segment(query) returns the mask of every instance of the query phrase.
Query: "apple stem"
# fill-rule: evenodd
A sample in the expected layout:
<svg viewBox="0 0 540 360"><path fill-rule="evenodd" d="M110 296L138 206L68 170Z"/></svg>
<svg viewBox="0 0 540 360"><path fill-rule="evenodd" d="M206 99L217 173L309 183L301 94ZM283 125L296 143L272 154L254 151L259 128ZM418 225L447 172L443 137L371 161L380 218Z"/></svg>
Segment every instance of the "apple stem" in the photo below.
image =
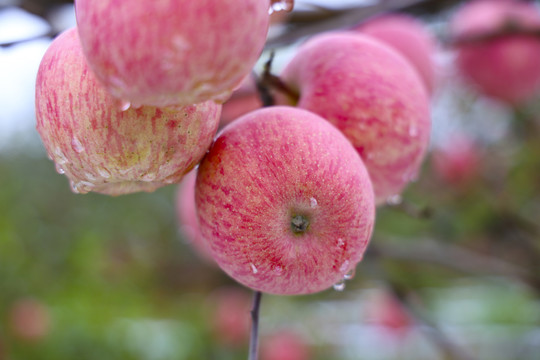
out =
<svg viewBox="0 0 540 360"><path fill-rule="evenodd" d="M275 54L273 50L269 56L269 58L264 65L263 72L257 82L257 88L264 106L272 106L275 104L275 100L271 90L275 90L287 96L292 103L297 103L300 97L299 93L293 89L290 88L286 83L282 81L280 77L271 73L271 68Z"/></svg>
<svg viewBox="0 0 540 360"><path fill-rule="evenodd" d="M251 314L252 323L250 341L249 352L249 356L248 360L258 360L258 339L259 317L259 312L262 295L261 291L255 291L253 297L252 307Z"/></svg>

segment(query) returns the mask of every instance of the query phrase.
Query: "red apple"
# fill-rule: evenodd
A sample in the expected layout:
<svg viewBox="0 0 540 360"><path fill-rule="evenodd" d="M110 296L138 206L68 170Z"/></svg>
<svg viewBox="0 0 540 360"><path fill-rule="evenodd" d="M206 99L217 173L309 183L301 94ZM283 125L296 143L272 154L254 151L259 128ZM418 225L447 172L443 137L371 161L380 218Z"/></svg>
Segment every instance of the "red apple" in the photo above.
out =
<svg viewBox="0 0 540 360"><path fill-rule="evenodd" d="M78 0L75 4L81 41L90 66L107 90L114 96L137 105L167 106L172 105L188 105L212 99L224 101L250 71L260 55L266 40L269 23L270 0L170 0L127 2L112 0Z"/></svg>
<svg viewBox="0 0 540 360"><path fill-rule="evenodd" d="M261 339L260 356L260 360L310 360L310 351L309 346L303 338L295 332L289 331L283 331Z"/></svg>
<svg viewBox="0 0 540 360"><path fill-rule="evenodd" d="M277 106L256 110L233 122L223 129L199 167L196 185L195 198L202 235L208 242L214 258L222 269L237 281L253 289L276 294L303 294L321 291L340 281L361 260L373 230L375 209L371 182L361 159L344 135L322 118L310 112L292 107Z"/></svg>
<svg viewBox="0 0 540 360"><path fill-rule="evenodd" d="M435 39L420 20L405 14L388 14L371 19L357 28L362 33L376 38L391 46L406 58L414 67L420 75L426 87L429 94L433 93L435 86L435 65L433 57L436 50L436 43Z"/></svg>
<svg viewBox="0 0 540 360"><path fill-rule="evenodd" d="M457 57L456 62L458 68L466 80L484 94L511 104L518 104L530 99L540 92L540 64L537 60L540 56L540 39L535 35L525 32L540 30L540 12L535 4L521 1L503 0L498 1L476 0L465 4L456 12L451 20L450 29L451 35L456 42Z"/></svg>
<svg viewBox="0 0 540 360"><path fill-rule="evenodd" d="M453 136L444 144L433 150L432 157L434 170L440 179L451 185L462 186L467 184L478 177L481 164L480 151L477 146L472 140L465 136Z"/></svg>
<svg viewBox="0 0 540 360"><path fill-rule="evenodd" d="M286 99L289 103L316 113L329 121L344 133L362 157L373 182L377 203L383 203L389 198L400 194L406 185L416 177L428 146L430 131L429 98L420 77L409 62L388 46L372 37L350 32L337 32L315 36L304 44L283 71L281 78L288 86L299 93L299 99Z"/></svg>
<svg viewBox="0 0 540 360"><path fill-rule="evenodd" d="M213 264L213 259L206 243L202 237L196 212L195 201L195 183L197 174L196 170L193 170L183 178L177 189L175 202L177 218L180 230L185 240L191 244L196 251L203 259L211 261Z"/></svg>
<svg viewBox="0 0 540 360"><path fill-rule="evenodd" d="M223 343L230 346L241 346L247 344L250 336L251 322L251 297L249 293L241 289L233 287L224 287L212 292L209 300L212 307L210 320L213 332L217 339Z"/></svg>
<svg viewBox="0 0 540 360"><path fill-rule="evenodd" d="M410 315L400 302L392 295L383 291L378 291L370 297L365 305L364 309L366 321L372 324L383 327L395 336L402 337L413 327L414 322Z"/></svg>
<svg viewBox="0 0 540 360"><path fill-rule="evenodd" d="M106 194L115 195L139 191L152 191L161 186L177 182L201 160L212 141L218 126L221 106L211 101L189 106L164 108L146 107L123 109L120 102L107 93L88 68L81 49L77 31L73 27L55 39L42 59L38 73L36 87L36 106L37 128L50 158L55 161L59 173L65 173L71 182L73 191L81 193L92 191Z"/></svg>
<svg viewBox="0 0 540 360"><path fill-rule="evenodd" d="M37 300L31 299L20 299L14 303L9 312L10 322L12 330L15 336L21 339L29 341L37 341L42 339L49 333L51 324L49 312L46 306Z"/></svg>

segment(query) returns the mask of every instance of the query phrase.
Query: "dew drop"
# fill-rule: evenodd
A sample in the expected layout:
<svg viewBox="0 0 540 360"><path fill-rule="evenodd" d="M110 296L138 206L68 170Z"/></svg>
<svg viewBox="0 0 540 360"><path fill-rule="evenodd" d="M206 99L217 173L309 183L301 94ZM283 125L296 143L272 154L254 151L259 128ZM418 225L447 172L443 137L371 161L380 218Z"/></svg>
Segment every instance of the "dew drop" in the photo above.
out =
<svg viewBox="0 0 540 360"><path fill-rule="evenodd" d="M76 194L80 193L77 185L74 181L70 181L70 185L72 192Z"/></svg>
<svg viewBox="0 0 540 360"><path fill-rule="evenodd" d="M66 157L60 148L56 147L54 151L55 162L61 165L66 164L68 161Z"/></svg>
<svg viewBox="0 0 540 360"><path fill-rule="evenodd" d="M353 268L348 271L344 276L344 280L350 280L354 278L356 270L357 269L353 267Z"/></svg>
<svg viewBox="0 0 540 360"><path fill-rule="evenodd" d="M337 246L341 248L343 248L345 245L345 243L343 239L342 238L338 238L337 242Z"/></svg>
<svg viewBox="0 0 540 360"><path fill-rule="evenodd" d="M278 265L273 268L273 270L274 274L278 276L281 276L283 272L283 268L280 266Z"/></svg>
<svg viewBox="0 0 540 360"><path fill-rule="evenodd" d="M333 285L334 290L339 291L339 292L344 291L346 284L344 278Z"/></svg>
<svg viewBox="0 0 540 360"><path fill-rule="evenodd" d="M272 3L269 9L269 14L271 14L275 12L283 11L287 11L288 12L292 10L294 1L292 0L272 0Z"/></svg>
<svg viewBox="0 0 540 360"><path fill-rule="evenodd" d="M63 167L58 163L56 163L55 166L56 170L58 174L65 174L65 171Z"/></svg>
<svg viewBox="0 0 540 360"><path fill-rule="evenodd" d="M339 271L343 273L347 272L349 270L349 266L350 264L349 260L345 260L343 264L340 267Z"/></svg>
<svg viewBox="0 0 540 360"><path fill-rule="evenodd" d="M250 263L250 264L253 274L257 274L258 273L258 269L256 267L253 263Z"/></svg>
<svg viewBox="0 0 540 360"><path fill-rule="evenodd" d="M127 111L131 106L131 102L127 101L121 101L120 106L120 111L125 112L123 111Z"/></svg>
<svg viewBox="0 0 540 360"><path fill-rule="evenodd" d="M107 179L111 177L111 175L109 171L104 168L98 168L97 171L99 175L103 178Z"/></svg>
<svg viewBox="0 0 540 360"><path fill-rule="evenodd" d="M313 209L317 207L318 205L318 204L317 200L313 197L311 197L310 200L310 207Z"/></svg>
<svg viewBox="0 0 540 360"><path fill-rule="evenodd" d="M80 141L77 137L73 137L71 143L73 150L79 153L83 152L85 149L83 145L82 145Z"/></svg>
<svg viewBox="0 0 540 360"><path fill-rule="evenodd" d="M402 197L399 195L394 195L389 197L388 197L386 201L388 205L397 205L401 204L402 200Z"/></svg>

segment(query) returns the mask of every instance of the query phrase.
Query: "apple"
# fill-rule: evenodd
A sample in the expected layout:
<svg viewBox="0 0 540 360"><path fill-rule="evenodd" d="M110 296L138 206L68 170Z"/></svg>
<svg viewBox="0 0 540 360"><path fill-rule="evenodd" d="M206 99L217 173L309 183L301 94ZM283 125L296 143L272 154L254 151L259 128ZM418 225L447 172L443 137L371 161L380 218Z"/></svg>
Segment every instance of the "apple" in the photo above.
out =
<svg viewBox="0 0 540 360"><path fill-rule="evenodd" d="M22 340L31 341L38 341L44 338L49 333L51 325L51 321L48 308L42 303L40 301L32 299L20 299L14 302L9 311L10 324L14 335Z"/></svg>
<svg viewBox="0 0 540 360"><path fill-rule="evenodd" d="M72 28L56 38L45 53L38 71L36 86L36 107L37 129L49 156L56 164L58 172L63 173L69 178L74 192L85 193L92 191L105 194L116 195L140 191L152 191L167 184L176 183L201 160L217 132L221 106L212 101L181 107L156 108L147 106L125 109L124 104L107 93L88 68L83 55L76 29Z"/></svg>
<svg viewBox="0 0 540 360"><path fill-rule="evenodd" d="M438 177L447 184L457 186L464 186L470 183L479 176L479 170L481 167L481 155L477 144L471 139L463 135L454 135L445 143L435 148L432 153L433 168Z"/></svg>
<svg viewBox="0 0 540 360"><path fill-rule="evenodd" d="M390 333L402 339L414 326L414 320L397 298L388 292L380 290L376 292L368 297L367 302L364 306L364 313L365 319L368 323L379 326L386 330Z"/></svg>
<svg viewBox="0 0 540 360"><path fill-rule="evenodd" d="M376 17L360 25L356 29L362 33L376 38L391 46L406 58L413 65L420 75L429 94L433 94L435 86L435 65L433 57L436 50L436 40L421 21L409 15L393 13Z"/></svg>
<svg viewBox="0 0 540 360"><path fill-rule="evenodd" d="M430 129L429 97L419 76L410 63L394 50L380 41L369 36L351 32L335 32L315 36L301 46L280 75L281 80L291 89L300 95L297 99L278 94L278 101L312 111L330 122L343 132L361 156L371 177L378 205L389 199L400 194L407 184L415 179L424 158L429 141Z"/></svg>
<svg viewBox="0 0 540 360"><path fill-rule="evenodd" d="M455 49L457 54L456 66L467 82L477 88L479 92L491 97L513 105L519 104L529 100L540 92L540 64L537 60L540 56L540 40L537 35L529 33L540 31L540 12L535 4L521 1L502 0L496 1L476 0L464 4L453 16L450 23L450 34L456 44Z"/></svg>
<svg viewBox="0 0 540 360"><path fill-rule="evenodd" d="M285 106L276 106L256 110L231 123L222 130L199 166L195 192L195 199L202 236L207 240L214 258L223 271L241 284L259 291L276 294L305 294L321 291L340 281L361 260L373 230L375 211L373 188L368 174L360 157L342 133L322 118L306 110Z"/></svg>
<svg viewBox="0 0 540 360"><path fill-rule="evenodd" d="M210 294L209 303L211 307L209 320L213 333L217 340L226 345L234 347L242 346L248 343L250 337L251 321L250 310L251 312L251 297L249 293L243 289L231 286L227 286L218 289Z"/></svg>
<svg viewBox="0 0 540 360"><path fill-rule="evenodd" d="M261 339L260 356L260 360L310 360L310 350L309 346L303 338L295 332L288 330L275 333Z"/></svg>
<svg viewBox="0 0 540 360"><path fill-rule="evenodd" d="M270 0L171 0L127 2L112 0L77 0L75 7L81 42L89 64L98 79L112 95L136 106L143 105L161 106L176 105L188 105L214 99L220 101L226 100L234 88L250 73L262 50L266 40L269 24Z"/></svg>
<svg viewBox="0 0 540 360"><path fill-rule="evenodd" d="M183 178L177 189L175 200L176 210L176 214L180 231L183 237L195 250L200 256L203 259L213 263L214 262L207 245L202 237L199 224L197 217L195 203L195 183L197 174L197 170L193 170Z"/></svg>

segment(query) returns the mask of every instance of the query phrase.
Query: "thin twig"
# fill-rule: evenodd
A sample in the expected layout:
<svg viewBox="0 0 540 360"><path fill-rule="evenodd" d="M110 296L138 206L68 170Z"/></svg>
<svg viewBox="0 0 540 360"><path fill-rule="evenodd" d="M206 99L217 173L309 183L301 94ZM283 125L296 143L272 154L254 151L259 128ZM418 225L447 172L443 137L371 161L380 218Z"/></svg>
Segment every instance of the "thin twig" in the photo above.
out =
<svg viewBox="0 0 540 360"><path fill-rule="evenodd" d="M261 291L255 291L253 296L253 300L251 314L252 323L250 341L249 352L249 356L248 360L258 360L258 339L259 317L259 312L262 295Z"/></svg>

